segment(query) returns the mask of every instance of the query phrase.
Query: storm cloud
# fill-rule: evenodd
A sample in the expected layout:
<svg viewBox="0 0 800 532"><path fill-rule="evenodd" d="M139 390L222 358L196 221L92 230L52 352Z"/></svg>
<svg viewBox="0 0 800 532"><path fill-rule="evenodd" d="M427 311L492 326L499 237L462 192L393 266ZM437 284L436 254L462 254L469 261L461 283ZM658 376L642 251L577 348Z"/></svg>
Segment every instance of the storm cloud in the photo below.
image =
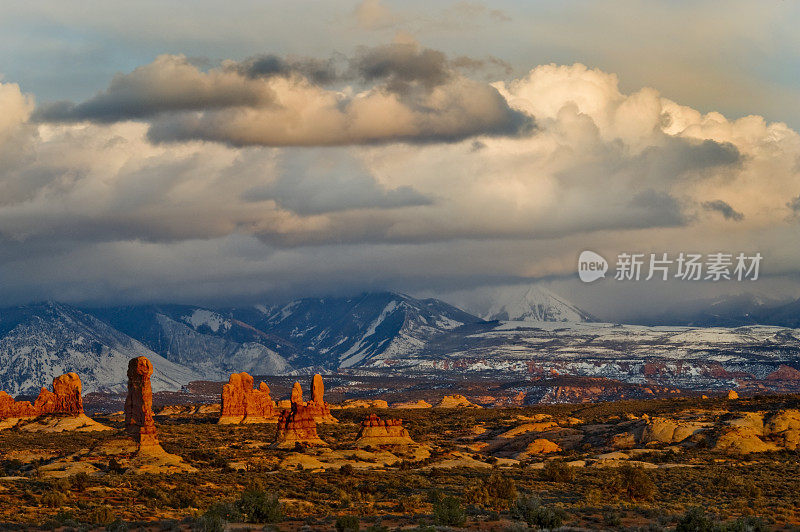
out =
<svg viewBox="0 0 800 532"><path fill-rule="evenodd" d="M703 113L664 97L652 87L624 93L615 75L581 65L539 65L517 79L484 83L464 75L444 54L390 45L334 64L335 79L323 82L311 73L319 65L265 55L204 70L182 56L166 56L115 79L93 98L57 112L50 106L39 106L14 83L0 83L0 270L4 282L0 292L9 301L29 298L88 299L208 298L370 289L435 290L498 281L563 278L573 275L576 252L588 248L610 257L621 251L743 250L743 243L758 242L773 272L799 271L800 255L780 251L783 263L769 263L770 249L796 232L795 220L786 220L786 197L800 197L800 135L785 125L749 115L732 121L715 112Z"/></svg>
<svg viewBox="0 0 800 532"><path fill-rule="evenodd" d="M531 117L510 108L506 100L491 85L465 77L452 67L443 53L422 47L412 41L362 49L349 61L345 72L337 73L334 60L284 59L272 54L256 56L241 62L225 61L217 68L203 71L182 55L161 55L152 63L114 77L107 89L81 103L57 102L38 108L33 117L36 121L58 123L92 122L107 123L130 120L146 121L150 124L149 138L154 142L213 141L238 146L326 146L408 142L412 143L451 142L478 135L510 135L528 133L534 124ZM356 80L370 84L365 87L342 86L337 89L326 85Z"/></svg>
<svg viewBox="0 0 800 532"><path fill-rule="evenodd" d="M744 219L744 215L740 212L736 211L734 208L724 201L720 200L715 200L711 201L707 201L702 203L703 208L708 211L714 211L720 213L726 220L741 221Z"/></svg>

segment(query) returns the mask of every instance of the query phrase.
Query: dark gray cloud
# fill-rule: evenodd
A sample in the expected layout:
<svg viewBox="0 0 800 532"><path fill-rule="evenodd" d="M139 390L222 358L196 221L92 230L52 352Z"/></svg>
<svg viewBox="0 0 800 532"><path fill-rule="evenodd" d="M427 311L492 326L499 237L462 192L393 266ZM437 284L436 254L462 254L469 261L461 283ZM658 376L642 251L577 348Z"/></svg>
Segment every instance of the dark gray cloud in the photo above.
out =
<svg viewBox="0 0 800 532"><path fill-rule="evenodd" d="M790 209L795 216L800 215L800 196L798 196L787 202L786 206Z"/></svg>
<svg viewBox="0 0 800 532"><path fill-rule="evenodd" d="M39 121L62 122L90 121L103 123L150 118L159 114L208 109L217 109L235 106L248 106L269 105L272 101L271 91L268 86L242 82L239 76L221 71L202 72L184 56L162 55L150 64L136 68L132 73L115 75L107 89L82 103L58 102L43 106L36 111L33 118Z"/></svg>
<svg viewBox="0 0 800 532"><path fill-rule="evenodd" d="M687 220L677 199L666 192L648 189L638 193L631 199L629 204L634 215L634 219L639 222L633 227L673 227L685 225Z"/></svg>
<svg viewBox="0 0 800 532"><path fill-rule="evenodd" d="M413 88L420 85L428 90L445 83L452 77L453 73L445 54L439 51L420 47L414 43L393 43L387 45L369 48L361 48L352 61L352 66L363 79L370 82L378 80L385 82L387 88L393 92L404 93L408 92Z"/></svg>
<svg viewBox="0 0 800 532"><path fill-rule="evenodd" d="M729 142L719 142L709 139L698 141L691 139L676 137L665 137L665 144L658 146L651 146L645 149L642 154L634 159L633 164L645 179L652 179L660 182L669 181L684 177L691 177L699 175L705 170L723 166L732 166L739 165L742 161L742 156L736 146Z"/></svg>
<svg viewBox="0 0 800 532"><path fill-rule="evenodd" d="M116 74L107 89L81 103L59 102L43 106L36 111L33 119L43 122L68 122L89 121L103 123L131 120L150 122L149 138L154 142L205 140L233 145L294 146L451 142L478 135L518 135L533 128L533 118L513 109L493 86L463 76L454 70L443 53L416 44L395 44L361 49L345 68L337 69L335 59L284 58L274 55L255 56L241 62L224 61L220 67L204 71L183 56L163 55L151 63L126 74ZM367 85L346 91L328 90L325 85L355 80Z"/></svg>
<svg viewBox="0 0 800 532"><path fill-rule="evenodd" d="M706 210L720 213L725 219L735 221L742 221L744 217L743 213L736 211L733 207L723 200L715 200L711 201L702 202L702 207Z"/></svg>
<svg viewBox="0 0 800 532"><path fill-rule="evenodd" d="M287 77L293 74L299 74L320 85L326 85L339 80L341 76L337 70L335 58L324 59L310 58L283 58L274 54L262 54L247 59L232 66L238 73L251 78L267 78L273 76L282 76Z"/></svg>

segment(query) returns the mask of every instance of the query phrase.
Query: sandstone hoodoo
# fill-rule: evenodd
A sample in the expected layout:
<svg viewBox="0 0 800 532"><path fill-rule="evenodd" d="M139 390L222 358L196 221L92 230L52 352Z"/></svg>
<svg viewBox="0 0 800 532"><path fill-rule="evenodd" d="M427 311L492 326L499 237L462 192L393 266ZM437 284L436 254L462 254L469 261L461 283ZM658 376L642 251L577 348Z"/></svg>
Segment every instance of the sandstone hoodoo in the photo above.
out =
<svg viewBox="0 0 800 532"><path fill-rule="evenodd" d="M128 391L125 406L125 431L142 447L158 445L156 430L152 409L152 390L150 378L154 371L151 361L145 357L138 357L130 360L127 373L128 379Z"/></svg>
<svg viewBox="0 0 800 532"><path fill-rule="evenodd" d="M50 431L79 430L83 431L102 430L110 430L109 428L93 421L84 414L82 395L82 384L79 376L75 373L68 373L55 378L53 382L53 392L43 387L33 405L28 401L15 401L11 396L4 392L0 392L0 424L0 429L16 426L22 430L31 431Z"/></svg>
<svg viewBox="0 0 800 532"><path fill-rule="evenodd" d="M407 430L403 427L403 423L401 419L389 419L383 420L375 414L369 414L361 423L361 428L356 442L356 446L361 447L374 447L396 445L411 445L415 444Z"/></svg>
<svg viewBox="0 0 800 532"><path fill-rule="evenodd" d="M104 455L121 455L132 458L121 461L131 473L158 473L195 472L195 468L187 464L178 456L166 452L159 443L152 410L153 396L150 378L155 368L147 357L138 357L130 360L127 373L128 379L128 388L125 406L125 431L129 439L111 440L104 443L97 451Z"/></svg>
<svg viewBox="0 0 800 532"><path fill-rule="evenodd" d="M315 374L312 380L311 387L311 400L305 405L317 423L336 423L337 419L333 417L330 411L330 406L324 400L324 385L321 375ZM295 383L296 390L299 390L301 401L302 399L302 392L299 383Z"/></svg>
<svg viewBox="0 0 800 532"><path fill-rule="evenodd" d="M309 407L302 399L302 387L296 382L293 388L291 398L291 410L282 410L278 422L276 439L273 445L277 448L294 448L297 444L310 445L327 445L318 435L313 407Z"/></svg>
<svg viewBox="0 0 800 532"><path fill-rule="evenodd" d="M82 397L82 386L79 376L75 373L70 373L54 378L53 383L53 392L43 387L33 405L28 401L16 401L5 392L0 392L0 418L21 418L45 415L61 414L69 416L77 416L84 413Z"/></svg>
<svg viewBox="0 0 800 532"><path fill-rule="evenodd" d="M258 388L254 389L254 379L246 372L231 374L228 384L223 386L221 414L218 424L261 423L275 422L278 417L275 403L270 396L270 389L266 383L261 382Z"/></svg>

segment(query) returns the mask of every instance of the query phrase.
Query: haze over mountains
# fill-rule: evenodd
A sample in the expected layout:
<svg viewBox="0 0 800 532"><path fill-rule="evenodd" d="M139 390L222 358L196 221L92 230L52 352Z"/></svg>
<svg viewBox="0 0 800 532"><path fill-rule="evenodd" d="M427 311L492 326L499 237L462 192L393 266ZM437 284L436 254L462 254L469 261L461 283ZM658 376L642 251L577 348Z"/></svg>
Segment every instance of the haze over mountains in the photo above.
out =
<svg viewBox="0 0 800 532"><path fill-rule="evenodd" d="M255 375L278 375L344 371L458 375L465 373L523 376L553 370L569 375L600 376L641 383L652 379L689 386L729 385L733 378L763 378L779 370L791 376L800 366L797 303L772 306L748 297L689 307L683 315L665 313L660 327L620 326L598 323L590 314L545 289L534 286L519 290L499 289L491 307L480 317L437 299L420 299L392 292L367 293L352 297L305 298L274 306L261 305L216 309L186 305L145 305L86 309L53 302L0 309L0 388L14 394L32 394L58 374L73 370L81 374L86 392L122 388L126 360L141 354L153 359L156 369L153 383L156 390L173 390L194 380L224 381L232 372L245 371ZM771 327L749 327L760 322Z"/></svg>

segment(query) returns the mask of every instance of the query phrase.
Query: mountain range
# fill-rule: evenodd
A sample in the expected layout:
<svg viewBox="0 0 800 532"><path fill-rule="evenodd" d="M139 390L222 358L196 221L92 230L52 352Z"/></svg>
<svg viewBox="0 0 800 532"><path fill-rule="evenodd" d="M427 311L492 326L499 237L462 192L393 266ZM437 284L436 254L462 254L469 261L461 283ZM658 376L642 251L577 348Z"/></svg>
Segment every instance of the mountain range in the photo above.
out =
<svg viewBox="0 0 800 532"><path fill-rule="evenodd" d="M591 315L548 291L536 287L515 291L502 291L482 318L437 299L421 299L392 292L367 293L352 297L305 298L278 305L214 308L186 305L149 305L85 308L51 302L0 309L0 389L15 395L30 395L62 373L74 371L81 375L85 392L124 390L126 361L141 354L153 360L156 371L153 381L155 390L175 390L193 380L225 381L232 372L245 371L254 375L299 375L314 372L357 372L363 374L410 373L451 378L466 373L519 378L554 371L564 374L608 377L638 383L654 381L690 386L730 385L731 379L762 378L772 374L793 376L800 367L800 333L796 329L799 304L778 307L762 305L757 313L747 309L754 304L718 304L693 309L695 323L665 327L660 323L623 326L594 322ZM774 320L771 327L753 326L752 320Z"/></svg>

